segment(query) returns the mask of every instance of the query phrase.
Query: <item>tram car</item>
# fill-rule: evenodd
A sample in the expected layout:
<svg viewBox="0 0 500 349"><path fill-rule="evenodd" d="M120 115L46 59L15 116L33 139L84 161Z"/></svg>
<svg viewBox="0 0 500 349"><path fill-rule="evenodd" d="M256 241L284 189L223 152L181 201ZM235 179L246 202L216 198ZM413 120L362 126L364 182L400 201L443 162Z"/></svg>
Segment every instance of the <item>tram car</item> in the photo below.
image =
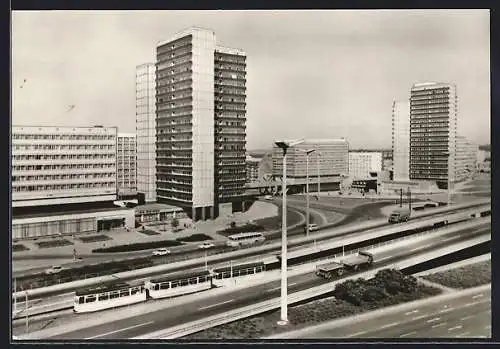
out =
<svg viewBox="0 0 500 349"><path fill-rule="evenodd" d="M239 279L248 278L262 273L266 271L266 265L262 262L256 262L254 263L250 263L238 265L229 265L225 267L220 267L212 270L212 282L215 286L219 287L224 286L225 282L224 281L228 279L236 280Z"/></svg>
<svg viewBox="0 0 500 349"><path fill-rule="evenodd" d="M143 283L132 284L134 283L117 282L115 283L110 283L75 291L74 308L74 312L79 313L85 313L98 311L142 302L147 301L147 293Z"/></svg>
<svg viewBox="0 0 500 349"><path fill-rule="evenodd" d="M158 299L161 298L171 297L203 291L212 288L212 277L210 271L197 271L199 272L181 273L172 274L164 277L152 279L144 284L150 298Z"/></svg>

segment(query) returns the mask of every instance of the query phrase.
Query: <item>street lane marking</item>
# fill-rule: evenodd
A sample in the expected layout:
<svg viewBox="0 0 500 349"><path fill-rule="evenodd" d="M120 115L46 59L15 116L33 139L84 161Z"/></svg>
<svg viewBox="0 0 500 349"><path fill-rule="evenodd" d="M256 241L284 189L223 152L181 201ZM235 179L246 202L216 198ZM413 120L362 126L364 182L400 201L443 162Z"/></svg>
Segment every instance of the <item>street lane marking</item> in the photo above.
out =
<svg viewBox="0 0 500 349"><path fill-rule="evenodd" d="M395 322L379 327L379 329L382 329L395 326L401 323L399 322Z"/></svg>
<svg viewBox="0 0 500 349"><path fill-rule="evenodd" d="M281 289L281 286L277 287L275 287L268 290L265 292L272 292L276 290Z"/></svg>
<svg viewBox="0 0 500 349"><path fill-rule="evenodd" d="M134 328L135 328L147 325L154 323L154 321L150 321L148 322L132 326L125 328L120 329L102 334L101 334L91 337L85 339L92 339L100 337L102 337L119 332L120 332Z"/></svg>
<svg viewBox="0 0 500 349"><path fill-rule="evenodd" d="M353 334L346 336L349 337L353 337L361 335L367 333L366 331L359 331L361 332L357 332Z"/></svg>
<svg viewBox="0 0 500 349"><path fill-rule="evenodd" d="M459 329L460 329L464 326L460 325L458 325L453 327L452 327L447 330L449 331L453 331Z"/></svg>
<svg viewBox="0 0 500 349"><path fill-rule="evenodd" d="M449 237L441 240L442 242L450 240L456 238L454 237Z"/></svg>
<svg viewBox="0 0 500 349"><path fill-rule="evenodd" d="M440 320L440 318L438 317L431 319L426 322L429 323L435 322Z"/></svg>
<svg viewBox="0 0 500 349"><path fill-rule="evenodd" d="M477 304L477 302L470 302L472 303L467 303L463 306L466 307L472 306Z"/></svg>
<svg viewBox="0 0 500 349"><path fill-rule="evenodd" d="M410 252L426 248L435 245L433 244L426 244L428 245L420 246L410 250Z"/></svg>
<svg viewBox="0 0 500 349"><path fill-rule="evenodd" d="M412 335L418 333L415 331L411 331L413 332L406 333L399 336L400 338Z"/></svg>
<svg viewBox="0 0 500 349"><path fill-rule="evenodd" d="M409 315L414 313L418 313L420 311L418 310L411 310L413 311L406 312L405 315Z"/></svg>
<svg viewBox="0 0 500 349"><path fill-rule="evenodd" d="M470 331L466 332L456 335L458 336L456 337L461 337L466 336L470 334Z"/></svg>
<svg viewBox="0 0 500 349"><path fill-rule="evenodd" d="M388 256L380 259L377 259L377 262L380 262L388 259L394 257L392 256Z"/></svg>
<svg viewBox="0 0 500 349"><path fill-rule="evenodd" d="M474 299L478 298L483 297L483 294L479 294L472 297L472 299Z"/></svg>
<svg viewBox="0 0 500 349"><path fill-rule="evenodd" d="M426 315L419 315L421 316L413 317L412 320L418 320L426 317Z"/></svg>
<svg viewBox="0 0 500 349"><path fill-rule="evenodd" d="M460 318L461 321L474 317L474 315L471 315L467 316Z"/></svg>
<svg viewBox="0 0 500 349"><path fill-rule="evenodd" d="M296 283L289 283L288 286L292 286L298 284Z"/></svg>
<svg viewBox="0 0 500 349"><path fill-rule="evenodd" d="M440 311L438 312L440 313L444 313L449 312L455 309L456 308L446 308L448 309L444 309Z"/></svg>
<svg viewBox="0 0 500 349"><path fill-rule="evenodd" d="M446 325L446 322L442 322L444 323L440 323L432 326L432 328L435 328L440 327Z"/></svg>
<svg viewBox="0 0 500 349"><path fill-rule="evenodd" d="M218 303L203 307L198 308L201 310L202 310L214 307L221 305L226 304L233 301L233 299L230 300Z"/></svg>

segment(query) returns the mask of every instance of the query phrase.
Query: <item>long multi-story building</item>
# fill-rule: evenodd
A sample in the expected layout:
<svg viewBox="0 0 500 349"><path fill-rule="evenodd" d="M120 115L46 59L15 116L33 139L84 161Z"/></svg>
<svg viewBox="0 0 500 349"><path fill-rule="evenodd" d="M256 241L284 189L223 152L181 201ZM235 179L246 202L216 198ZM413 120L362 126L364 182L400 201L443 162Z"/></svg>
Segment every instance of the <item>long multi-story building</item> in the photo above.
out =
<svg viewBox="0 0 500 349"><path fill-rule="evenodd" d="M26 239L54 235L72 235L134 225L133 210L114 207L113 202L117 196L117 127L62 127L12 126L12 239Z"/></svg>
<svg viewBox="0 0 500 349"><path fill-rule="evenodd" d="M157 45L156 111L157 119L157 201L184 207L193 220L218 217L220 206L230 204L232 212L242 210L244 189L246 177L245 161L246 135L246 54L240 50L220 47L216 45L216 39L214 31L198 28L191 28L177 34L171 39Z"/></svg>
<svg viewBox="0 0 500 349"><path fill-rule="evenodd" d="M309 155L309 177L316 177L319 173L320 181L322 177L330 177L347 176L349 171L349 145L346 139L307 139L302 143L287 150L287 177L292 178L306 178L306 150L315 149L315 152ZM281 178L283 169L282 150L273 144L273 176Z"/></svg>
<svg viewBox="0 0 500 349"><path fill-rule="evenodd" d="M436 182L442 188L447 188L448 181L455 182L454 160L455 156L455 145L457 133L457 100L456 85L444 83L420 83L412 86L411 90L410 105L410 179Z"/></svg>
<svg viewBox="0 0 500 349"><path fill-rule="evenodd" d="M12 126L12 207L52 205L104 201L112 201L116 199L116 153L117 127L60 127Z"/></svg>
<svg viewBox="0 0 500 349"><path fill-rule="evenodd" d="M156 68L155 63L146 63L136 67L136 126L137 156L137 192L141 197L141 201L152 202L156 202L156 107L155 90Z"/></svg>
<svg viewBox="0 0 500 349"><path fill-rule="evenodd" d="M392 108L392 141L393 163L393 179L397 181L409 181L410 145L410 101L394 101Z"/></svg>
<svg viewBox="0 0 500 349"><path fill-rule="evenodd" d="M117 140L117 194L119 198L136 196L137 192L136 169L136 135L132 133L118 133Z"/></svg>
<svg viewBox="0 0 500 349"><path fill-rule="evenodd" d="M353 179L367 179L371 178L370 173L380 173L382 170L382 152L365 152L349 151L349 177Z"/></svg>
<svg viewBox="0 0 500 349"><path fill-rule="evenodd" d="M477 161L478 145L472 143L462 136L458 136L456 140L455 163L455 177L456 181L461 181L471 177L472 175L476 173L477 167Z"/></svg>

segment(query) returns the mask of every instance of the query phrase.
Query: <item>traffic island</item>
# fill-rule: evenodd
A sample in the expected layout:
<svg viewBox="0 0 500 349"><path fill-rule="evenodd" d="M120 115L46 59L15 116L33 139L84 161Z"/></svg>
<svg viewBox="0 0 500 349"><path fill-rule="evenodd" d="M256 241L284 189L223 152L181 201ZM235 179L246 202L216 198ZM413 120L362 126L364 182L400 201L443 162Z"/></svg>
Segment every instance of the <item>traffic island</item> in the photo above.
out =
<svg viewBox="0 0 500 349"><path fill-rule="evenodd" d="M329 297L289 307L289 324L285 327L278 326L277 322L280 318L280 311L278 310L211 328L182 338L187 340L214 339L256 339L270 336L289 331L296 330L327 321L351 316L386 307L434 296L443 293L440 289L428 286L418 282L414 276L407 276L395 269L385 269L379 271L374 278L367 280L361 278L346 281L336 285Z"/></svg>

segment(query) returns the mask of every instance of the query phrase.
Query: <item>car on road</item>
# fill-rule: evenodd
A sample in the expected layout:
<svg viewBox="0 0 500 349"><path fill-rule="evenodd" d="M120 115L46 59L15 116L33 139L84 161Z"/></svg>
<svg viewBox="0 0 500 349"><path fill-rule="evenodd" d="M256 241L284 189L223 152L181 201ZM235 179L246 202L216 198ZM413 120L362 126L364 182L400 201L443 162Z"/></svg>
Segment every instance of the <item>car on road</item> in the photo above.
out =
<svg viewBox="0 0 500 349"><path fill-rule="evenodd" d="M56 274L62 271L63 270L62 266L56 265L45 270L45 274Z"/></svg>
<svg viewBox="0 0 500 349"><path fill-rule="evenodd" d="M170 250L169 250L165 248L161 248L159 249L158 249L154 251L153 252L153 256L163 256L167 255L171 253Z"/></svg>
<svg viewBox="0 0 500 349"><path fill-rule="evenodd" d="M263 199L268 200L272 200L273 199L272 195L267 195L263 197L265 198Z"/></svg>
<svg viewBox="0 0 500 349"><path fill-rule="evenodd" d="M211 248L215 246L213 243L207 242L203 242L202 244L198 245L198 248L201 249L207 249Z"/></svg>

